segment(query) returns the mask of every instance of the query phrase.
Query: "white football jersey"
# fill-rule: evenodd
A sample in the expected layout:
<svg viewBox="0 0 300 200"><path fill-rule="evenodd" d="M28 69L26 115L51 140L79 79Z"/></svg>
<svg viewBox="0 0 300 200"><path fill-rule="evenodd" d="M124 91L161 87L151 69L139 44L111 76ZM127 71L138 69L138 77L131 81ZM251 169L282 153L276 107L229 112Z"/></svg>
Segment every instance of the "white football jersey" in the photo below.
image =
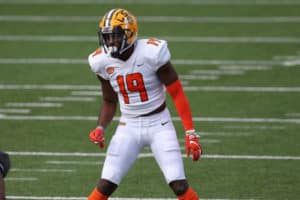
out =
<svg viewBox="0 0 300 200"><path fill-rule="evenodd" d="M141 39L136 42L135 49L130 57L125 61L113 58L104 52L105 51L101 48L90 54L88 59L92 71L104 79L109 80L115 92L117 93L120 104L120 108L122 115L129 117L136 117L151 112L161 105L165 100L165 88L163 84L159 79L156 73L158 69L170 60L170 53L166 41L155 39Z"/></svg>

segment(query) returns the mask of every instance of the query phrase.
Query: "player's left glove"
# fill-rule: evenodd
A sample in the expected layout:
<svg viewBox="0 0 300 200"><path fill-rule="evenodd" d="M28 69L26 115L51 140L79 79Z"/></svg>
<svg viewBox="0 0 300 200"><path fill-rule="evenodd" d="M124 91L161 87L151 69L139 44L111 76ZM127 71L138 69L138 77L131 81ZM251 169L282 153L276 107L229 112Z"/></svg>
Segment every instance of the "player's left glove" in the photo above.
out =
<svg viewBox="0 0 300 200"><path fill-rule="evenodd" d="M201 155L203 152L201 144L199 142L199 135L194 131L196 130L188 130L187 132L186 130L186 135L185 139L186 145L186 152L188 158L192 152L193 160L195 161L199 160Z"/></svg>
<svg viewBox="0 0 300 200"><path fill-rule="evenodd" d="M102 127L100 126L97 127L93 130L91 131L89 135L90 141L94 143L94 144L98 144L101 149L105 148L104 147L104 131Z"/></svg>

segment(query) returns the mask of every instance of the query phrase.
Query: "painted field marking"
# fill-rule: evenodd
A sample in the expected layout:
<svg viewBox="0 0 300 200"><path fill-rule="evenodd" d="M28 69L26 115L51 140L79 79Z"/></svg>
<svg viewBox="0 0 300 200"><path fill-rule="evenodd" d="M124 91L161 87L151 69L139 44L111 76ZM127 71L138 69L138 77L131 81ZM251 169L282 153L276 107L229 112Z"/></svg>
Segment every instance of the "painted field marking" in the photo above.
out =
<svg viewBox="0 0 300 200"><path fill-rule="evenodd" d="M273 68L270 66L236 66L232 65L234 66L226 65L228 66L219 66L218 68L225 71L225 70L228 71L226 70L232 71L230 70L235 71L262 71L270 70Z"/></svg>
<svg viewBox="0 0 300 200"><path fill-rule="evenodd" d="M199 135L202 136L222 136L226 137L228 136L233 137L246 136L250 136L255 134L257 133L249 132L199 132ZM204 139L201 139L201 143L203 140Z"/></svg>
<svg viewBox="0 0 300 200"><path fill-rule="evenodd" d="M249 0L238 1L236 0L221 0L223 1L215 0L160 0L148 0L138 1L126 0L122 0L122 4L126 4L130 5L134 4L139 5L139 4L144 5L183 5L181 4L188 5L216 5L214 6L223 5L251 5L255 6L264 5L268 6L269 5L299 5L300 3L299 1L295 0L255 0L257 1ZM114 5L120 1L113 0L109 1L105 0L62 0L58 1L48 0L9 0L11 1L4 0L0 0L0 4L42 4L65 5L70 4L74 5L79 4L79 5L84 4L91 5L89 4L95 5L99 4L110 5Z"/></svg>
<svg viewBox="0 0 300 200"><path fill-rule="evenodd" d="M88 63L87 59L79 59L61 58L0 58L0 64L77 64L83 64L88 65Z"/></svg>
<svg viewBox="0 0 300 200"><path fill-rule="evenodd" d="M229 69L231 68L225 69L219 67L219 70L207 70L203 69L195 70L190 70L189 72L190 74L199 75L199 74L204 75L202 74L211 75L218 75L216 76L221 75L243 75L245 70L243 68L237 69L239 68L233 69Z"/></svg>
<svg viewBox="0 0 300 200"><path fill-rule="evenodd" d="M9 102L5 104L8 107L48 107L46 108L53 107L63 107L63 104L61 103L47 103L25 102Z"/></svg>
<svg viewBox="0 0 300 200"><path fill-rule="evenodd" d="M299 65L300 65L300 59L296 59L298 60L293 60L284 62L284 65L288 67Z"/></svg>
<svg viewBox="0 0 300 200"><path fill-rule="evenodd" d="M96 98L88 97L40 97L40 101L51 101L49 102L53 101L72 102L92 102L96 101Z"/></svg>
<svg viewBox="0 0 300 200"><path fill-rule="evenodd" d="M201 143L204 143L202 144L207 143L208 144L221 143L221 140L217 139L201 139ZM185 143L185 139L179 139L178 141L181 143ZM181 146L181 150L185 150L185 149L184 145L182 148Z"/></svg>
<svg viewBox="0 0 300 200"><path fill-rule="evenodd" d="M156 36L169 42L183 42L188 43L186 42L197 43L294 43L300 43L300 37L249 37L245 36L233 37L221 37L223 36L215 37L208 37L200 36L196 37L190 36L177 37L173 36ZM0 35L0 41L23 41L46 42L93 42L97 41L97 38L93 36L62 36L44 35L46 36L39 35L33 36L35 35ZM148 36L143 36L144 38L148 38Z"/></svg>
<svg viewBox="0 0 300 200"><path fill-rule="evenodd" d="M31 177L8 177L4 179L6 180L4 181L37 181L38 179L39 178Z"/></svg>
<svg viewBox="0 0 300 200"><path fill-rule="evenodd" d="M294 16L278 16L262 17L248 16L250 17L244 16L239 16L233 17L221 16L137 16L139 22L144 23L154 23L152 22L161 23L184 23L182 22L191 23L249 23L249 24L253 23L257 24L258 23L300 23L300 17ZM99 20L102 16L40 16L18 15L0 15L0 21L17 22L76 22L81 23L86 22L91 23ZM6 40L12 40L12 37L8 36ZM14 36L17 41L19 36Z"/></svg>
<svg viewBox="0 0 300 200"><path fill-rule="evenodd" d="M0 84L0 90L77 90L92 90L99 91L100 89L100 85L66 85L44 84L46 85L41 84L37 85L25 84L15 84L17 85L9 84Z"/></svg>
<svg viewBox="0 0 300 200"><path fill-rule="evenodd" d="M277 126L261 125L250 125L252 126L246 125L226 125L224 126L223 127L223 128L228 129L232 129L249 130L283 130L287 128L284 126Z"/></svg>
<svg viewBox="0 0 300 200"><path fill-rule="evenodd" d="M23 114L27 114L31 112L31 110L29 109L0 109L0 113L12 113Z"/></svg>
<svg viewBox="0 0 300 200"><path fill-rule="evenodd" d="M200 87L194 86L187 86L183 88L185 89L183 90L190 91L210 91L229 92L300 92L300 87L256 87L238 86L198 86Z"/></svg>
<svg viewBox="0 0 300 200"><path fill-rule="evenodd" d="M260 160L300 160L300 156L288 156L268 155L222 155L216 154L206 155L206 154L202 156L202 158L213 159L231 159ZM52 156L73 157L104 157L107 155L104 153L93 153L73 152L72 153L66 152L21 152L7 151L8 154L14 156ZM140 153L138 158L142 158L153 157L153 153ZM186 158L186 154L182 154L183 157Z"/></svg>
<svg viewBox="0 0 300 200"><path fill-rule="evenodd" d="M48 164L63 165L100 165L104 163L102 162L96 162L80 161L60 161L54 160L50 160L45 162Z"/></svg>
<svg viewBox="0 0 300 200"><path fill-rule="evenodd" d="M76 170L70 169L26 169L12 168L11 171L16 172L33 172L48 173L55 173L59 172L66 173L72 173L76 172Z"/></svg>
<svg viewBox="0 0 300 200"><path fill-rule="evenodd" d="M216 75L195 75L187 74L185 75L179 75L180 77L180 79L185 80L216 80L220 77Z"/></svg>
<svg viewBox="0 0 300 200"><path fill-rule="evenodd" d="M218 117L195 117L194 116L193 121L198 122L227 122L254 123L279 123L300 124L300 119L288 118L289 119L277 118L248 118ZM19 120L48 121L95 121L97 120L97 116L37 116L39 115L35 116L13 115L8 115L0 114L0 120ZM172 117L173 122L174 121L180 121L182 120L178 117ZM118 122L119 118L120 117L114 117L113 120Z"/></svg>
<svg viewBox="0 0 300 200"><path fill-rule="evenodd" d="M286 60L205 60L183 59L174 59L171 63L178 65L282 65L286 64ZM79 65L88 65L88 63L87 59L65 58L0 58L0 64L58 64Z"/></svg>
<svg viewBox="0 0 300 200"><path fill-rule="evenodd" d="M236 86L184 86L184 90L189 92L206 91L231 92L300 92L300 87L258 87ZM0 90L82 90L86 91L87 90L91 90L91 92L99 93L100 89L100 85L47 85L49 84L41 85L43 84L37 85L30 85L22 84L18 85L6 84L0 84ZM11 103L9 104L18 106L18 104L23 104L21 103ZM43 104L41 103L37 103L38 104ZM27 103L30 105L31 103ZM32 103L34 105L35 103Z"/></svg>
<svg viewBox="0 0 300 200"><path fill-rule="evenodd" d="M10 195L6 198L13 200L85 200L88 198L86 197L71 197L53 196L20 196ZM117 197L111 197L110 200L178 200L174 198L135 198ZM254 199L238 199L220 198L201 198L201 200L256 200Z"/></svg>
<svg viewBox="0 0 300 200"><path fill-rule="evenodd" d="M78 96L102 96L102 92L101 91L73 91L72 90L71 95ZM98 89L100 90L100 88Z"/></svg>

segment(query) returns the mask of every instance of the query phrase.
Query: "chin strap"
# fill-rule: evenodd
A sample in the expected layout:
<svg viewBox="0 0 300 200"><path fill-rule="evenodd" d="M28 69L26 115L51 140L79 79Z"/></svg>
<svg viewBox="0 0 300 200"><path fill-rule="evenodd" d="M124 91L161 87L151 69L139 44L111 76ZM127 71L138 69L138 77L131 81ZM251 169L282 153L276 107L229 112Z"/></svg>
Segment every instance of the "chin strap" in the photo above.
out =
<svg viewBox="0 0 300 200"><path fill-rule="evenodd" d="M177 111L180 117L183 124L185 131L194 129L193 121L192 120L192 116L189 103L186 97L182 87L181 83L177 78L177 80L169 85L166 86L168 92L172 98L175 105Z"/></svg>

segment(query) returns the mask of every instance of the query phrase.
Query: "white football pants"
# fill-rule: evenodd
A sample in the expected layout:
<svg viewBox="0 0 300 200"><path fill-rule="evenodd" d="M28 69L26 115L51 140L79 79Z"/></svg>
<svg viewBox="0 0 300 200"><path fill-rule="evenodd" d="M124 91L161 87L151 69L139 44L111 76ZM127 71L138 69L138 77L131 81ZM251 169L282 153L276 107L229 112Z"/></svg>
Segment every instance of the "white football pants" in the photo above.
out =
<svg viewBox="0 0 300 200"><path fill-rule="evenodd" d="M116 131L109 144L105 161L103 166L101 178L108 180L118 185L119 185L123 178L127 173L138 156L143 147L149 146L153 154L155 159L163 173L167 183L169 183L175 180L181 180L185 179L185 175L184 170L180 147L177 138L175 129L171 120L169 111L167 108L158 114L154 114L149 116L133 118L127 118L123 116L120 119L120 123L117 128Z"/></svg>

